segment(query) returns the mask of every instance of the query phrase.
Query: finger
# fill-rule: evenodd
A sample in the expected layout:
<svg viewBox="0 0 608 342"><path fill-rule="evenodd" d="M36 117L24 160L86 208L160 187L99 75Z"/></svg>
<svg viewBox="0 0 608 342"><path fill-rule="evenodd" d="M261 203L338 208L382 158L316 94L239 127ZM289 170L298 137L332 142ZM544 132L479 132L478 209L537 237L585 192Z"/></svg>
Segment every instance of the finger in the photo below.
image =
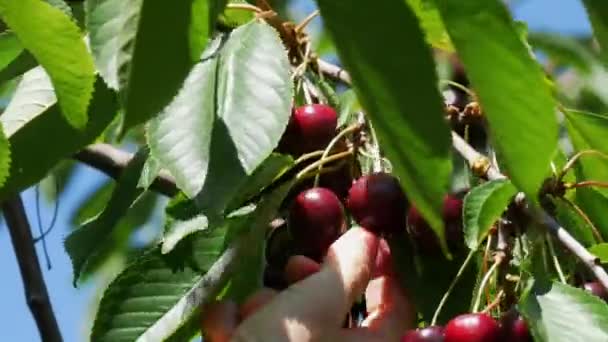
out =
<svg viewBox="0 0 608 342"><path fill-rule="evenodd" d="M246 336L261 331L271 331L280 332L293 340L317 340L320 334L338 330L355 297L363 292L371 276L378 245L378 238L372 234L360 228L354 228L347 232L331 246L326 261L320 271L293 285L279 294L256 314L245 320L239 328L238 336Z"/></svg>
<svg viewBox="0 0 608 342"><path fill-rule="evenodd" d="M201 334L205 337L205 341L216 342L228 342L236 328L238 323L238 307L236 303L229 301L217 302L207 305L202 309L201 326Z"/></svg>
<svg viewBox="0 0 608 342"><path fill-rule="evenodd" d="M299 255L295 255L290 258L287 263L285 269L285 277L289 285L300 281L317 272L321 269L321 266L315 261L305 256Z"/></svg>
<svg viewBox="0 0 608 342"><path fill-rule="evenodd" d="M388 340L397 340L402 333L414 326L415 313L411 300L406 291L401 286L393 267L393 262L387 242L383 240L379 243L378 255L376 261L376 271L366 290L366 300L368 315L361 325L367 327L380 334Z"/></svg>
<svg viewBox="0 0 608 342"><path fill-rule="evenodd" d="M263 288L252 295L245 300L241 306L239 310L239 319L243 320L250 316L263 306L268 303L277 295L278 291L268 288Z"/></svg>

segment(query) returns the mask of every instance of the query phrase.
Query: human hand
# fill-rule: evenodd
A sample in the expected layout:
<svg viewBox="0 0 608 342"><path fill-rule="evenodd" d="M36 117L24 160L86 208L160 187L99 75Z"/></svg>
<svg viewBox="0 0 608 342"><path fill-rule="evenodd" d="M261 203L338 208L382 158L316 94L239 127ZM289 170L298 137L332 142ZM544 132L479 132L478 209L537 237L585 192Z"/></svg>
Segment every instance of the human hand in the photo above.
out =
<svg viewBox="0 0 608 342"><path fill-rule="evenodd" d="M285 276L291 286L282 292L266 289L261 290L245 301L240 308L234 303L226 302L215 303L205 308L201 324L207 341L214 342L237 341L351 341L397 341L407 329L412 328L415 315L409 299L399 285L393 270L390 251L386 242L362 228L353 228L348 231L331 246L322 265L302 256L292 256L285 269ZM354 301L365 292L368 315L359 327L342 329L342 324Z"/></svg>

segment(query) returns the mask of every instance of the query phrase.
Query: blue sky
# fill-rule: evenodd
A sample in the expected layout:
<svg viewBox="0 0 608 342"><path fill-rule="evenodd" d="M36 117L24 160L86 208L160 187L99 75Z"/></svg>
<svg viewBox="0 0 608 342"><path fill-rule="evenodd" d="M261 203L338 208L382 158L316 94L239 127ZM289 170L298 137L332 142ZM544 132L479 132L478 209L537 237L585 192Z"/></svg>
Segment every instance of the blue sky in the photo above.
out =
<svg viewBox="0 0 608 342"><path fill-rule="evenodd" d="M47 244L53 268L47 271L40 245L37 249L52 302L65 342L86 340L91 319L90 312L95 288L91 285L76 289L71 286L72 277L70 261L63 248L63 240L70 228L69 217L81 200L106 178L102 174L81 166L60 201L59 215L56 227L47 239ZM6 227L0 225L0 269L3 273L0 289L0 340L5 341L23 342L38 341L39 337L33 320L26 305L21 279ZM529 22L530 31L542 30L571 35L587 35L591 30L585 13L578 0L520 0L514 1L515 18ZM35 223L34 191L28 190L23 195L29 217ZM48 220L53 209L44 205L42 209L43 220ZM35 237L37 228L33 225Z"/></svg>

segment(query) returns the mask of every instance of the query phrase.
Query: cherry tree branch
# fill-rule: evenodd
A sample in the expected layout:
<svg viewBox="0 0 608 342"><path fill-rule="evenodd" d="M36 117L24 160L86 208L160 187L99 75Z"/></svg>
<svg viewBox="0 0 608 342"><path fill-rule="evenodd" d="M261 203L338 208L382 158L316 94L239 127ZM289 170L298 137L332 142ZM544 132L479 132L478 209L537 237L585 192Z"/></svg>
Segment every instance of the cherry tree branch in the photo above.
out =
<svg viewBox="0 0 608 342"><path fill-rule="evenodd" d="M581 261L595 276L604 287L608 289L608 275L604 269L599 264L599 259L593 255L573 237L550 215L545 211L539 208L532 207L526 203L523 193L519 193L515 200L523 205L526 213L543 224L551 234L555 236L557 240ZM478 152L456 133L452 131L452 139L453 147L464 157L475 172L483 173L489 180L506 178L485 156ZM338 66L331 64L318 58L317 63L319 70L326 76L342 82L348 85L352 83L351 78L347 71Z"/></svg>
<svg viewBox="0 0 608 342"><path fill-rule="evenodd" d="M2 208L9 232L23 282L26 300L37 326L42 341L55 342L62 341L62 339L54 313L49 298L35 249L30 226L23 205L20 195L17 194L3 203Z"/></svg>
<svg viewBox="0 0 608 342"><path fill-rule="evenodd" d="M74 159L105 173L112 178L117 179L133 157L133 154L119 149L109 144L100 143L88 146L74 155ZM156 178L149 188L161 194L171 197L175 196L179 191L176 185L175 180L166 170L161 170Z"/></svg>

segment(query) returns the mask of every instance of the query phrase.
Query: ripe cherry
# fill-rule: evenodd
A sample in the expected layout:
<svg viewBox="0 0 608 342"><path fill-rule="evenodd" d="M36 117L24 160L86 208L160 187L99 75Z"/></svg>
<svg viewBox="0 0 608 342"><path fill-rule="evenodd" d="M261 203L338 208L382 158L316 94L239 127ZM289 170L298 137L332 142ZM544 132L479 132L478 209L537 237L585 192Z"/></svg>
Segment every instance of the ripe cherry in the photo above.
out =
<svg viewBox="0 0 608 342"><path fill-rule="evenodd" d="M413 330L408 331L400 340L402 342L444 342L444 331L443 327L439 326L429 326L429 327Z"/></svg>
<svg viewBox="0 0 608 342"><path fill-rule="evenodd" d="M501 341L524 342L532 342L533 340L526 322L520 314L516 311L510 311L505 314L501 319Z"/></svg>
<svg viewBox="0 0 608 342"><path fill-rule="evenodd" d="M267 239L265 254L266 260L268 264L278 269L283 269L285 266L290 256L294 255L294 250L293 243L290 232L286 225L283 225L276 228L272 231Z"/></svg>
<svg viewBox="0 0 608 342"><path fill-rule="evenodd" d="M486 314L480 313L461 314L449 321L444 330L445 342L491 342L498 341L500 337L500 331L498 323L493 318Z"/></svg>
<svg viewBox="0 0 608 342"><path fill-rule="evenodd" d="M604 300L604 301L608 301L608 291L598 282L588 282L583 285L584 289L594 295Z"/></svg>
<svg viewBox="0 0 608 342"><path fill-rule="evenodd" d="M322 259L330 245L336 240L345 228L345 218L343 206L338 198L333 192L326 188L316 187L301 192L295 199L289 212L288 223L298 253L305 255L318 261Z"/></svg>
<svg viewBox="0 0 608 342"><path fill-rule="evenodd" d="M332 107L322 104L310 104L298 107L293 110L290 120L279 146L280 151L297 155L317 150L324 149L336 134L337 124L337 113Z"/></svg>
<svg viewBox="0 0 608 342"><path fill-rule="evenodd" d="M459 198L451 195L447 195L444 200L443 211L442 215L445 227L446 239L451 250L456 251L463 245L462 211L463 201ZM419 251L423 254L435 254L439 249L439 243L436 235L417 209L413 205L409 209L407 219L408 231L415 241Z"/></svg>
<svg viewBox="0 0 608 342"><path fill-rule="evenodd" d="M349 191L347 202L347 206L357 223L363 227L377 233L393 233L405 229L405 217L407 205L407 199L397 179L389 174L380 172L367 175L361 177L354 182Z"/></svg>

